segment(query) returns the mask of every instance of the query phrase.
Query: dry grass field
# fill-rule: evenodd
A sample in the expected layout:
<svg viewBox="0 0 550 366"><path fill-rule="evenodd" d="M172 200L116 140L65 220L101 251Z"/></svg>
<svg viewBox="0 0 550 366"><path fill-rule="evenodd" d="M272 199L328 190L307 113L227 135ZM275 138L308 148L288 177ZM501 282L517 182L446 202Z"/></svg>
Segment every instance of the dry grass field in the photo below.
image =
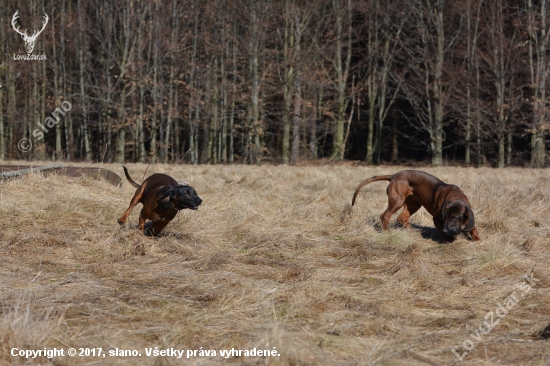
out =
<svg viewBox="0 0 550 366"><path fill-rule="evenodd" d="M550 342L537 335L550 323L550 171L514 168L501 170L448 167L421 169L462 188L471 201L482 241L474 242L462 234L454 243L442 243L429 215L423 208L411 218L414 229L399 229L394 215L390 232L380 232L379 215L387 208L386 181L364 187L354 208L350 207L353 191L360 181L373 175L394 173L404 167L322 166L293 167L275 166L181 166L151 165L146 173L169 172L174 178L190 182L204 202L198 211L182 210L158 238L143 237L137 230L139 204L123 229L115 221L127 207L135 189L125 181L120 189L104 181L37 174L0 183L0 364L85 365L224 365L550 365ZM70 348L102 348L104 353L110 350L138 350L142 357L64 357L28 359L10 356L12 349ZM147 357L144 350L151 347L217 351L215 357ZM279 357L221 357L219 350L274 349L278 350ZM131 176L140 183L147 165L128 164ZM121 165L105 164L106 168L123 176Z"/></svg>

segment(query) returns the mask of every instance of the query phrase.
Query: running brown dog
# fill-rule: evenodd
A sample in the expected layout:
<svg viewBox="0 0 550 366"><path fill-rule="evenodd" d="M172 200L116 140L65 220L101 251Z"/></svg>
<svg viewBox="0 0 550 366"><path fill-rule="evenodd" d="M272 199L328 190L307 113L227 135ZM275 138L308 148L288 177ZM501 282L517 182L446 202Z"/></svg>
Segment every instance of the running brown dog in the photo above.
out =
<svg viewBox="0 0 550 366"><path fill-rule="evenodd" d="M432 175L420 171L410 170L404 170L391 175L377 176L364 180L355 190L352 201L353 206L360 189L367 184L378 181L389 181L390 183L387 188L388 200L388 208L380 216L384 230L389 230L389 221L393 214L403 206L404 210L398 217L398 221L405 227L410 227L409 218L423 206L433 217L433 221L437 229L446 241L452 241L461 231L470 233L473 240L480 240L475 224L475 219L468 200L464 193L457 186L445 183Z"/></svg>
<svg viewBox="0 0 550 366"><path fill-rule="evenodd" d="M140 185L131 179L125 166L123 166L127 180L137 189L132 199L129 207L117 221L121 226L125 223L133 207L139 203L143 204L139 220L139 229L144 233L145 220L151 220L152 224L151 231L152 235L158 235L165 226L175 217L179 210L186 209L197 210L202 200L191 186L187 185L180 185L176 180L165 174L157 173L150 176Z"/></svg>

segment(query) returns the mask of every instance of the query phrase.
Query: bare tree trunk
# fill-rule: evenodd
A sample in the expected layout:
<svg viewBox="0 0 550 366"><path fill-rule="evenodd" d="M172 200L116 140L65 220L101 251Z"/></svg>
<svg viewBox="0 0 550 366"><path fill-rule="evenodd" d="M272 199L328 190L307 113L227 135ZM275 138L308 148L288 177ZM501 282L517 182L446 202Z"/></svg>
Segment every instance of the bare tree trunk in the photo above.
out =
<svg viewBox="0 0 550 366"><path fill-rule="evenodd" d="M467 17L467 51L466 58L468 77L466 88L467 88L466 110L465 143L465 163L469 165L471 164L471 131L473 115L471 89L472 88L471 81L474 70L474 59L476 56L477 41L478 37L479 12L483 0L478 0L478 7L475 16L475 22L473 31L471 22L472 16L470 12L472 5L471 0L468 0L466 19Z"/></svg>
<svg viewBox="0 0 550 366"><path fill-rule="evenodd" d="M140 62L138 65L139 69L138 75L139 75L138 85L139 93L138 101L139 105L138 110L138 114L136 122L136 135L137 144L136 148L137 162L144 163L147 155L145 147L144 113L145 95L145 76L143 71L144 67ZM138 27L137 42L137 47L140 53L144 50L143 27ZM144 6L141 11L143 12L147 12L148 8Z"/></svg>
<svg viewBox="0 0 550 366"><path fill-rule="evenodd" d="M56 49L55 34L56 34L55 27L55 14L52 9L52 28L51 32L52 36L52 46L54 62L53 66L54 78L54 96L55 106L63 102L58 94L60 78L59 74L58 65L59 65L57 55ZM58 160L62 159L61 132L61 120L55 126L55 143L54 160ZM65 10L62 7L60 14Z"/></svg>
<svg viewBox="0 0 550 366"><path fill-rule="evenodd" d="M117 163L122 164L124 163L125 157L125 133L124 128L119 128L117 132L116 159Z"/></svg>
<svg viewBox="0 0 550 366"><path fill-rule="evenodd" d="M397 124L398 120L396 115L395 113L392 119L393 120L392 129L392 147L391 160L392 164L397 162L399 158L398 141L398 137L397 128L398 128Z"/></svg>
<svg viewBox="0 0 550 366"><path fill-rule="evenodd" d="M502 53L503 49L502 48L499 50L495 49L495 58L498 58L499 71L500 71L496 81L497 99L496 101L498 114L498 130L497 134L498 142L498 168L504 168L505 164L505 149L506 127L506 122L504 114L504 97L505 89L503 72L504 62Z"/></svg>
<svg viewBox="0 0 550 366"><path fill-rule="evenodd" d="M118 76L117 83L121 84L119 112L119 124L117 132L116 162L121 164L124 163L125 157L125 138L126 116L125 112L127 92L125 79L128 63L132 56L134 50L136 39L134 39L131 43L132 35L130 28L130 21L132 17L133 6L130 2L130 0L125 0L125 5L122 9L121 13L121 21L123 29L121 40L123 45L121 59L119 64L120 72Z"/></svg>
<svg viewBox="0 0 550 366"><path fill-rule="evenodd" d="M373 161L376 165L381 163L381 152L382 130L387 114L392 106L399 89L397 87L391 100L387 103L386 102L388 95L388 80L390 72L390 68L393 63L393 56L395 49L399 43L403 22L394 34L393 45L390 44L391 40L387 34L386 37L382 57L383 62L379 72L379 85L380 91L378 94L378 120L376 132ZM377 1L377 9L379 5L378 0Z"/></svg>
<svg viewBox="0 0 550 366"><path fill-rule="evenodd" d="M492 57L490 68L494 77L494 83L496 94L496 129L498 149L498 168L504 168L505 164L505 151L507 124L505 113L505 100L511 98L506 98L506 89L505 82L512 82L507 78L506 69L505 53L508 53L504 46L504 40L505 36L504 31L503 4L497 0L490 4L489 10L491 14L491 37ZM510 99L506 104L511 104Z"/></svg>
<svg viewBox="0 0 550 366"><path fill-rule="evenodd" d="M103 154L108 163L113 161L112 140L112 118L111 114L112 106L112 86L110 62L112 55L112 42L110 41L106 44L105 60L103 68L103 76L106 82L106 96L101 110L103 122L105 124L104 131L104 144L106 145L101 147L105 149ZM107 17L105 27L105 38L111 40L114 36L113 26L114 28L114 12L111 7L112 3L108 0L103 3L103 14L108 14Z"/></svg>
<svg viewBox="0 0 550 366"><path fill-rule="evenodd" d="M212 98L211 102L212 108L212 117L210 122L208 143L207 152L208 156L206 161L209 163L217 164L216 144L215 142L217 138L219 113L218 110L218 92L217 67L218 61L216 56L214 62L213 70L211 74L212 92Z"/></svg>
<svg viewBox="0 0 550 366"><path fill-rule="evenodd" d="M154 165L157 161L157 129L159 124L159 109L161 105L161 101L159 98L159 90L158 83L160 63L159 62L160 55L159 46L159 41L153 42L153 89L152 91L154 103L151 115L151 141L150 150L151 160ZM159 11L159 1L155 1L155 12L153 30L154 39L160 40L159 21L160 16Z"/></svg>
<svg viewBox="0 0 550 366"><path fill-rule="evenodd" d="M370 2L374 7L374 12L371 7L368 15L369 19L369 29L367 37L367 48L369 52L367 78L366 82L368 106L369 107L367 128L366 155L365 160L367 164L372 164L374 161L374 128L376 109L376 104L378 97L378 85L377 81L378 73L378 68L380 60L378 56L379 38L379 16L378 12L379 8L379 0L375 0Z"/></svg>
<svg viewBox="0 0 550 366"><path fill-rule="evenodd" d="M8 93L8 115L9 123L8 128L9 142L9 146L12 146L14 133L14 127L16 119L16 105L15 82L15 75L13 67L8 63L7 77L8 83L7 81Z"/></svg>
<svg viewBox="0 0 550 366"><path fill-rule="evenodd" d="M3 112L4 98L4 86L0 84L0 160L4 160L6 156L6 143L4 125L4 116ZM4 41L4 28L0 26L0 39ZM0 54L4 54L5 49L4 46L4 42L0 42ZM4 9L0 9L0 19L3 19L4 14L3 13Z"/></svg>
<svg viewBox="0 0 550 366"><path fill-rule="evenodd" d="M432 166L441 166L443 163L443 115L444 117L443 104L442 75L445 52L445 42L443 8L446 0L436 0L434 10L436 13L436 25L437 39L436 60L433 86L434 104L434 137L434 147L432 159Z"/></svg>
<svg viewBox="0 0 550 366"><path fill-rule="evenodd" d="M531 82L533 91L533 124L531 140L531 164L533 167L540 168L544 167L546 150L545 141L546 136L544 126L547 117L546 106L546 92L547 54L549 33L548 24L548 0L542 0L535 5L539 7L538 12L533 5L532 0L527 0L528 12L529 17L528 24L528 30L530 37L529 46L531 78Z"/></svg>
<svg viewBox="0 0 550 366"><path fill-rule="evenodd" d="M259 40L259 25L260 21L258 11L255 4L251 12L250 52L249 56L251 79L250 99L251 101L249 115L248 149L251 150L249 154L250 159L250 163L254 163L258 165L261 163L261 134L263 134L263 125L260 116L260 86L259 63L260 59Z"/></svg>
<svg viewBox="0 0 550 366"><path fill-rule="evenodd" d="M169 161L169 152L171 132L171 127L174 122L174 88L175 66L175 55L177 31L177 24L178 26L176 7L178 1L174 0L172 4L172 20L171 24L172 28L170 46L171 44L170 69L169 87L168 104L168 116L166 124L165 136L164 143L163 162L166 163Z"/></svg>
<svg viewBox="0 0 550 366"><path fill-rule="evenodd" d="M69 96L67 82L67 73L68 75L67 65L65 61L66 50L65 47L66 44L65 39L65 35L66 23L65 19L61 19L60 40L61 49L60 56L60 61L62 78L62 82L63 98L65 99L68 94ZM72 120L70 112L65 115L64 131L66 150L66 155L67 159L71 161L74 160L74 141ZM67 7L66 0L62 0L62 10L60 13L60 15L66 14L68 12Z"/></svg>
<svg viewBox="0 0 550 366"><path fill-rule="evenodd" d="M85 88L84 67L85 69L83 53L85 48L87 51L87 42L83 34L82 27L78 27L79 31L79 38L80 42L85 42L78 48L79 66L80 97L81 109L81 121L82 135L84 146L84 157L86 161L92 161L92 154L90 144L88 128L88 121L87 100L85 100L87 94ZM78 18L79 24L84 24L83 21L82 14L85 10L82 6L81 0L78 0Z"/></svg>
<svg viewBox="0 0 550 366"><path fill-rule="evenodd" d="M283 164L288 164L290 161L290 118L292 99L293 88L294 86L295 72L293 59L295 42L295 32L293 31L294 23L292 15L292 9L290 9L290 1L285 1L285 24L283 46L283 54L285 69L284 69L283 92L283 111L282 117L283 125L282 148L282 160Z"/></svg>
<svg viewBox="0 0 550 366"><path fill-rule="evenodd" d="M323 89L321 85L318 90L315 103L313 103L314 107L312 114L312 119L310 129L310 153L313 160L316 160L318 156L317 131L317 121L321 119L322 113L321 108L322 102Z"/></svg>
<svg viewBox="0 0 550 366"><path fill-rule="evenodd" d="M300 154L300 129L302 122L302 89L300 68L301 42L301 36L302 38L300 20L296 14L294 22L295 46L295 57L296 73L294 79L294 107L293 116L292 139L290 162L293 166L298 162Z"/></svg>
<svg viewBox="0 0 550 366"><path fill-rule="evenodd" d="M190 145L191 155L191 160L192 164L199 164L199 155L198 132L199 134L197 123L199 119L199 106L195 104L194 109L194 115L191 116L190 125L189 141Z"/></svg>
<svg viewBox="0 0 550 366"><path fill-rule="evenodd" d="M227 115L228 95L227 88L226 61L229 57L229 42L226 38L225 43L225 56L222 56L220 66L220 73L222 82L221 85L221 101L222 105L221 116L221 124L222 122L221 130L219 148L219 158L221 163L227 163L228 158L227 151Z"/></svg>
<svg viewBox="0 0 550 366"><path fill-rule="evenodd" d="M292 141L290 161L291 164L294 165L298 162L300 154L300 129L302 122L301 114L302 100L302 87L300 82L297 77L295 88L294 107L293 123L292 132Z"/></svg>
<svg viewBox="0 0 550 366"><path fill-rule="evenodd" d="M374 148L374 125L376 108L375 108L377 97L377 89L375 88L374 75L370 75L367 79L368 100L369 106L367 129L367 152L365 160L367 164L373 164ZM369 38L373 36L369 33ZM378 59L374 62L378 63Z"/></svg>
<svg viewBox="0 0 550 366"><path fill-rule="evenodd" d="M36 100L35 94L31 94L32 90L30 80L28 84L27 94L25 99L26 103L26 109L27 115L31 115L33 120L35 117L35 110L37 103L32 103L31 100ZM32 128L30 120L23 123L24 127L23 133L23 137L27 137L32 140L31 133L31 128ZM24 155L23 158L27 158L29 160L36 157L32 155L29 157ZM39 147L35 142L34 147ZM31 79L27 77L27 81ZM35 106L31 109L31 105Z"/></svg>
<svg viewBox="0 0 550 366"><path fill-rule="evenodd" d="M180 139L181 127L174 115L174 127L172 135L173 135L173 145L174 143L173 149L175 154L174 158L178 163L182 157L181 153L183 149ZM174 108L177 112L179 107L178 102L178 88L176 85L174 92Z"/></svg>
<svg viewBox="0 0 550 366"><path fill-rule="evenodd" d="M471 161L470 152L471 128L472 119L471 104L471 85L469 79L466 86L466 97L465 140L465 164L470 165ZM470 12L471 8L471 0L468 0L466 17L467 25L467 49L466 60L468 76L470 76L472 69L472 64L473 48L471 36L471 16Z"/></svg>
<svg viewBox="0 0 550 366"><path fill-rule="evenodd" d="M513 132L510 130L508 130L506 136L507 136L506 161L506 165L509 166L511 165L512 161L512 148L513 136Z"/></svg>
<svg viewBox="0 0 550 366"><path fill-rule="evenodd" d="M336 161L340 160L343 152L344 138L345 110L347 105L346 94L346 87L351 59L352 45L351 47L352 18L351 0L347 0L346 15L347 35L347 44L346 57L344 61L342 59L342 45L344 37L343 32L343 26L344 16L341 9L341 4L340 0L333 0L333 5L336 12L336 58L335 62L336 74L337 104L336 125L335 130L333 150L331 160Z"/></svg>
<svg viewBox="0 0 550 366"><path fill-rule="evenodd" d="M197 124L199 116L199 101L194 90L196 82L195 77L197 57L197 52L199 33L198 35L199 8L199 2L197 1L193 4L194 16L194 21L192 41L192 45L191 66L189 74L188 83L190 90L190 102L188 119L189 121L189 138L190 158L191 164L198 164L199 160L197 137L198 132L197 129Z"/></svg>
<svg viewBox="0 0 550 366"><path fill-rule="evenodd" d="M344 156L349 135L352 120L354 112L355 106L355 74L352 80L352 88L351 92L352 96L351 95L352 101L352 105L349 117L348 118L347 126L346 131L344 138L344 142L342 146L341 157L340 159L344 159Z"/></svg>
<svg viewBox="0 0 550 366"><path fill-rule="evenodd" d="M174 65L171 65L170 68L169 92L168 99L168 113L167 117L164 137L163 148L163 163L168 163L169 159L170 143L170 139L172 131L171 131L173 120L173 115L174 111L173 107L174 101L173 81L174 75Z"/></svg>
<svg viewBox="0 0 550 366"><path fill-rule="evenodd" d="M38 120L44 121L46 114L46 102L47 94L46 96L47 91L46 86L47 81L46 68L45 63L41 63L40 67L41 73L41 85L40 98L41 96L40 105L40 116ZM44 148L41 155L44 159L48 158L47 145L44 139ZM42 43L41 49L44 53L44 43Z"/></svg>
<svg viewBox="0 0 550 366"><path fill-rule="evenodd" d="M234 154L235 124L234 122L235 118L235 102L237 95L237 45L235 41L233 44L232 60L233 84L233 89L231 101L231 109L229 125L229 162L232 163L234 162ZM235 23L234 28L236 32L236 21Z"/></svg>
<svg viewBox="0 0 550 366"><path fill-rule="evenodd" d="M41 100L40 95L38 82L39 81L37 68L41 66L35 62L32 67L33 71L32 75L33 83L33 89L32 100L29 100L29 105L33 105L32 120L33 122L42 120L41 115L46 114L40 110L44 108L43 104L43 100ZM44 151L45 148L44 143L44 138L40 139L35 139L35 143L33 145L35 146L34 153L32 157L40 160L44 160L45 156ZM28 128L29 134L33 129L33 123L30 121L28 121Z"/></svg>

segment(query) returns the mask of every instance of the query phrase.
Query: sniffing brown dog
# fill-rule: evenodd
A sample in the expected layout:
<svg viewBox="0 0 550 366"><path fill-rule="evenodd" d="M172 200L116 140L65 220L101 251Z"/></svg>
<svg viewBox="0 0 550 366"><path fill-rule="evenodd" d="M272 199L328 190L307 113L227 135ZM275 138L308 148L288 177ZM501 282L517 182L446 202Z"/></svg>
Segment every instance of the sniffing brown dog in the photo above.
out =
<svg viewBox="0 0 550 366"><path fill-rule="evenodd" d="M117 221L121 226L125 223L133 207L139 203L143 204L139 220L139 229L144 233L145 220L152 220L151 235L158 235L163 228L175 217L179 210L186 209L197 210L202 201L193 188L187 185L180 185L176 180L165 174L157 173L150 176L140 185L131 179L125 166L123 166L127 180L137 189L132 199L129 207Z"/></svg>
<svg viewBox="0 0 550 366"><path fill-rule="evenodd" d="M457 186L445 183L432 175L420 171L410 170L404 170L392 175L376 176L365 180L359 184L354 193L352 201L353 206L360 189L367 184L378 181L390 181L387 191L388 199L388 208L380 216L384 230L389 230L389 222L392 215L403 206L404 209L397 219L404 227L410 227L409 218L422 206L432 215L435 226L446 241L452 241L461 231L470 233L473 240L480 240L475 224L474 215L470 207L470 203L464 193Z"/></svg>

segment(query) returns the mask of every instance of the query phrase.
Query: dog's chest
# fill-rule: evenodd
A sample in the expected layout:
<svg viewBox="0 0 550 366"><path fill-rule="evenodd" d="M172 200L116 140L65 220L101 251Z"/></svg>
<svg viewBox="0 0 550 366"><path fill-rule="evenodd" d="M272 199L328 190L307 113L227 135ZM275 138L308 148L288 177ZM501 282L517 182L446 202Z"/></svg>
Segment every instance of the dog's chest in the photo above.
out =
<svg viewBox="0 0 550 366"><path fill-rule="evenodd" d="M171 205L168 205L161 203L156 206L156 208L152 211L160 218L172 217L176 214L177 214L178 210L174 209Z"/></svg>

